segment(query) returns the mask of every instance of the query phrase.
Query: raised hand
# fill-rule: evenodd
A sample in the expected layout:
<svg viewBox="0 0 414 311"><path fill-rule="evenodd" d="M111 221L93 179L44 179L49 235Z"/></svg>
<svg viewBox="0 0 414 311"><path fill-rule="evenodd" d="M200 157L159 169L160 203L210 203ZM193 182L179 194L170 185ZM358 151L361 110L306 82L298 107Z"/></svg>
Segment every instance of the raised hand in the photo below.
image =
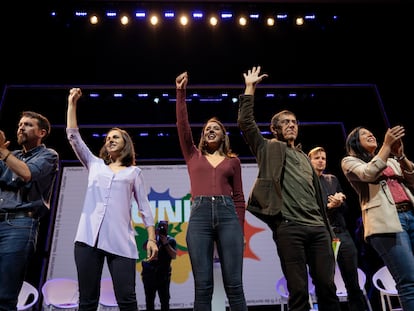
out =
<svg viewBox="0 0 414 311"><path fill-rule="evenodd" d="M256 66L258 67L252 67L254 68L248 70L246 74L245 72L243 75L245 80L246 85L251 84L255 85L260 82L265 78L268 77L268 74L260 74L261 68L261 66Z"/></svg>
<svg viewBox="0 0 414 311"><path fill-rule="evenodd" d="M6 137L3 131L1 129L0 132L0 148L4 148L7 149L10 144L10 141L8 141L7 142Z"/></svg>
<svg viewBox="0 0 414 311"><path fill-rule="evenodd" d="M245 90L245 95L252 95L254 94L257 83L261 82L264 78L268 77L268 75L266 74L260 74L261 69L260 65L256 67L252 67L254 68L248 70L247 73L243 73L244 78L246 87Z"/></svg>
<svg viewBox="0 0 414 311"><path fill-rule="evenodd" d="M398 125L388 129L385 135L383 144L386 145L390 146L391 149L392 147L392 151L398 151L398 150L401 146L402 145L401 140L405 135L405 130L403 126Z"/></svg>
<svg viewBox="0 0 414 311"><path fill-rule="evenodd" d="M68 100L69 103L73 103L76 104L78 100L82 95L82 92L80 88L71 88L69 93Z"/></svg>
<svg viewBox="0 0 414 311"><path fill-rule="evenodd" d="M188 74L187 72L183 72L183 73L178 76L177 75L176 82L176 88L179 89L185 89L187 85L188 81Z"/></svg>

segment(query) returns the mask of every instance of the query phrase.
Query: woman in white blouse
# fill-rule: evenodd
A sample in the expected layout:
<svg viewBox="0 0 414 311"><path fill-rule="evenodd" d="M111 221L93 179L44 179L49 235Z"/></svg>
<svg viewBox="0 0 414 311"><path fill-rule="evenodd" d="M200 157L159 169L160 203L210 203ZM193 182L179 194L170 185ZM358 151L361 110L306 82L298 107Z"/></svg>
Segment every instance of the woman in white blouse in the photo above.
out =
<svg viewBox="0 0 414 311"><path fill-rule="evenodd" d="M135 165L135 153L133 143L127 132L119 128L113 128L107 134L104 144L99 153L99 157L95 156L81 138L77 122L76 111L78 99L83 95L80 88L71 88L68 98L67 121L67 137L79 160L88 169L88 186L85 197L84 204L75 239L74 253L79 285L79 311L97 310L99 302L100 283L105 257L111 275L119 309L125 311L138 311L135 288L136 272L136 262L138 255L135 237L135 230L132 225L131 200L135 199L148 233L148 244L147 249L148 261L156 257L158 250L155 240L154 220L148 199L141 169Z"/></svg>

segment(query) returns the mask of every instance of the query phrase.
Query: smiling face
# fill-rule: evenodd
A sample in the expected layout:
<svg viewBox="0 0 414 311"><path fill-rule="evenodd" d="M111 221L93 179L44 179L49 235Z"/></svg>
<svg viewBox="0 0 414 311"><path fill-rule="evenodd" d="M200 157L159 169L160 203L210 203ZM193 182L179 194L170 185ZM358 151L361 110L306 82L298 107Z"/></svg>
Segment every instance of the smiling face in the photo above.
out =
<svg viewBox="0 0 414 311"><path fill-rule="evenodd" d="M359 131L359 141L361 145L368 153L373 154L374 154L378 146L376 139L372 132L364 128L361 128Z"/></svg>
<svg viewBox="0 0 414 311"><path fill-rule="evenodd" d="M209 121L206 125L203 132L203 137L204 141L207 145L216 149L220 146L224 139L224 133L222 128L219 123L218 123L214 121Z"/></svg>
<svg viewBox="0 0 414 311"><path fill-rule="evenodd" d="M106 137L105 143L105 147L107 151L111 156L113 158L119 155L124 148L125 144L125 142L122 135L120 131L116 130L112 130L110 131L109 131Z"/></svg>

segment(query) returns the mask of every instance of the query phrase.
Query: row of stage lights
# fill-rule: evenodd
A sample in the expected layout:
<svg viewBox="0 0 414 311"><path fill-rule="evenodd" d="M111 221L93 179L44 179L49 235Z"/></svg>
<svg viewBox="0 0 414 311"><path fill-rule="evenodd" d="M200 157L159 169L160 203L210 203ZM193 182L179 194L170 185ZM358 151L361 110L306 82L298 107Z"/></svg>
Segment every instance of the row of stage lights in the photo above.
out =
<svg viewBox="0 0 414 311"><path fill-rule="evenodd" d="M238 96L237 96L224 92L215 96L204 96L196 92L197 93L190 93L187 98L188 102L196 101L202 103L211 103L218 102L218 103L229 100L234 104L238 103ZM155 104L159 104L161 101L165 101L175 103L176 100L174 95L171 95L167 93L163 93L156 95L145 92L135 94L135 97L139 100L147 100L151 101ZM300 96L305 96L312 99L315 95L314 93L299 94L296 92L290 91L282 95L271 92L267 92L263 95L265 99L274 99L280 97L294 99ZM113 93L111 98L117 99L121 99L127 96L122 93ZM92 91L89 95L90 98L99 99L101 96L101 94Z"/></svg>
<svg viewBox="0 0 414 311"><path fill-rule="evenodd" d="M105 12L100 14L79 10L73 13L74 17L80 19L87 19L91 25L97 25L103 22L103 20L118 20L120 24L125 26L131 23L132 20L148 21L152 26L156 26L165 21L176 21L180 26L184 27L189 25L193 22L205 21L212 27L218 26L221 22L236 21L239 26L247 26L251 23L263 23L269 27L277 26L277 22L290 21L292 20L296 26L301 26L308 22L316 21L317 17L316 14L305 14L292 17L286 13L265 14L255 13L244 13L237 14L230 12L213 13L207 14L201 11L196 11L185 13L179 13L172 11L166 11L162 13L158 13L142 11L136 11L132 14L121 13L115 10ZM338 15L333 15L329 18L333 21L338 20ZM50 14L54 17L58 16L58 12L54 11Z"/></svg>

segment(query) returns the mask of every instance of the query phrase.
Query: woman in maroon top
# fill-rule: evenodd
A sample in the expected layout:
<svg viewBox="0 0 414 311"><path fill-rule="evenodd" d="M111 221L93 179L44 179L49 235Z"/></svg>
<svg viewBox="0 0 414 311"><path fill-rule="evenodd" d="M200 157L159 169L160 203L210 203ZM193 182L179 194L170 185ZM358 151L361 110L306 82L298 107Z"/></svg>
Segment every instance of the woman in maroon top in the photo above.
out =
<svg viewBox="0 0 414 311"><path fill-rule="evenodd" d="M188 117L186 102L186 88L188 80L187 71L176 77L177 100L176 105L177 126L181 149L188 168L191 186L192 204L186 239L193 272L195 287L194 311L210 311L214 286L213 281L213 264L214 242L216 244L222 271L224 287L229 304L232 311L243 311L247 310L242 281L244 238L243 234L245 209L245 200L242 187L241 170L241 164L239 158L231 151L229 138L222 123L215 118L208 120L202 129L200 141L198 147L194 143Z"/></svg>

